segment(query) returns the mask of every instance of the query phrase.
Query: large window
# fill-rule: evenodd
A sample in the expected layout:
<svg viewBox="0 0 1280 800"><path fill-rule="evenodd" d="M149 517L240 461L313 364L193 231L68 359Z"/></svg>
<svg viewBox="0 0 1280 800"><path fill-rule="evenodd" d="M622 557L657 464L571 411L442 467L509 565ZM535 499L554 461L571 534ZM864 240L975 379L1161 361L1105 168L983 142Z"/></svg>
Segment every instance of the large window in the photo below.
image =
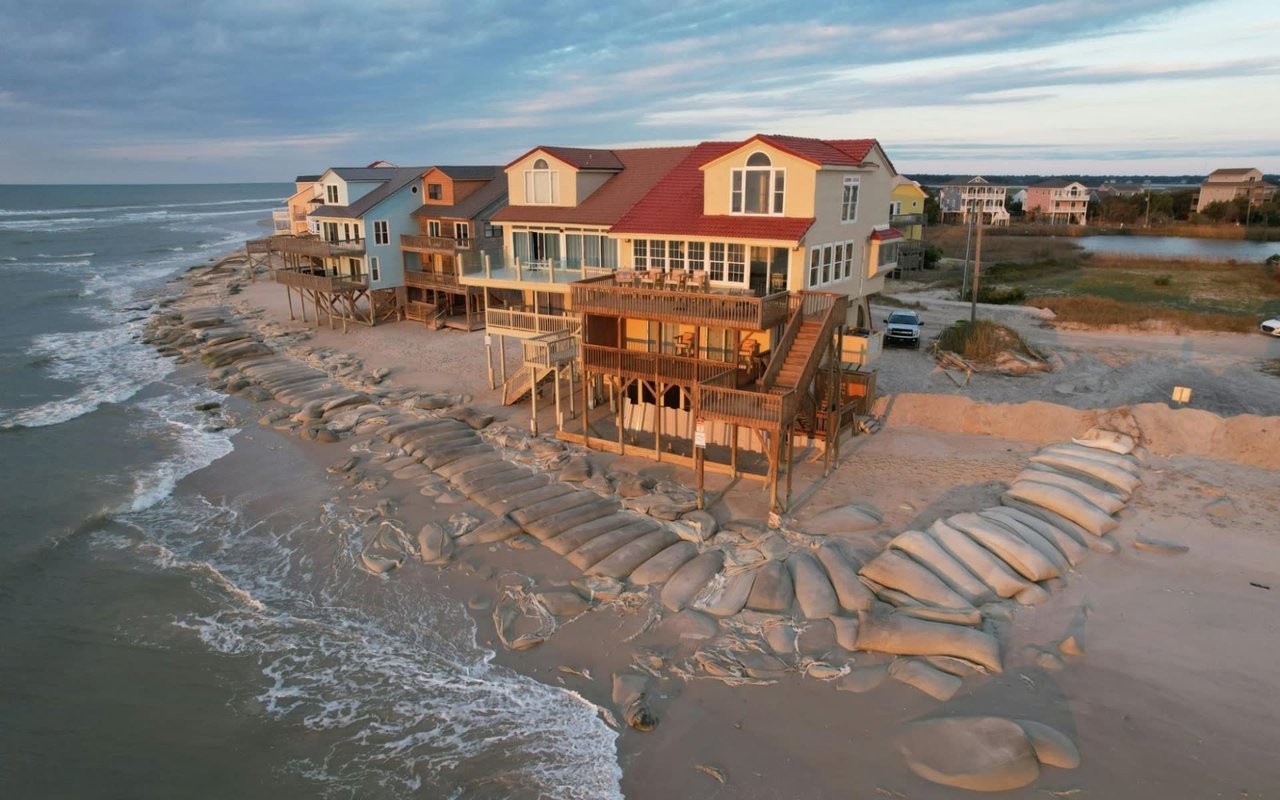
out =
<svg viewBox="0 0 1280 800"><path fill-rule="evenodd" d="M433 237L441 237L441 223L437 220L430 220L428 223L428 236Z"/></svg>
<svg viewBox="0 0 1280 800"><path fill-rule="evenodd" d="M705 268L705 246L703 242L688 242L688 269L695 271L703 271Z"/></svg>
<svg viewBox="0 0 1280 800"><path fill-rule="evenodd" d="M326 185L326 200L328 204L338 204L338 187L335 185Z"/></svg>
<svg viewBox="0 0 1280 800"><path fill-rule="evenodd" d="M547 232L535 230L513 232L512 240L516 258L522 264L527 265L532 264L558 265L560 261L560 236L558 232Z"/></svg>
<svg viewBox="0 0 1280 800"><path fill-rule="evenodd" d="M668 266L670 271L682 270L685 268L684 247L685 242L679 241L668 241Z"/></svg>
<svg viewBox="0 0 1280 800"><path fill-rule="evenodd" d="M558 174L549 168L548 162L544 159L540 158L534 161L533 169L525 171L525 204L553 204L558 203Z"/></svg>
<svg viewBox="0 0 1280 800"><path fill-rule="evenodd" d="M710 242L709 247L708 274L709 280L716 281L723 281L725 277L725 244L717 242Z"/></svg>
<svg viewBox="0 0 1280 800"><path fill-rule="evenodd" d="M855 176L845 176L843 184L842 213L841 218L843 222L855 222L857 217L857 207L860 182L860 178Z"/></svg>
<svg viewBox="0 0 1280 800"><path fill-rule="evenodd" d="M898 249L899 243L896 241L887 241L880 244L878 252L877 267L877 272L884 270L891 267L897 263L898 259Z"/></svg>
<svg viewBox="0 0 1280 800"><path fill-rule="evenodd" d="M643 269L648 267L648 257L647 240L641 239L635 239L633 242L633 267L639 269Z"/></svg>
<svg viewBox="0 0 1280 800"><path fill-rule="evenodd" d="M727 270L726 281L733 283L743 283L745 279L745 244L728 244L726 264Z"/></svg>
<svg viewBox="0 0 1280 800"><path fill-rule="evenodd" d="M851 241L815 246L810 249L807 274L807 287L814 288L848 278L853 274L855 262L855 243Z"/></svg>
<svg viewBox="0 0 1280 800"><path fill-rule="evenodd" d="M666 244L664 240L650 240L649 245L649 266L653 269L665 270L666 266Z"/></svg>
<svg viewBox="0 0 1280 800"><path fill-rule="evenodd" d="M470 236L470 228L469 223L463 222L455 222L454 227L454 238L460 242L465 242L469 240Z"/></svg>
<svg viewBox="0 0 1280 800"><path fill-rule="evenodd" d="M376 282L380 280L380 261L378 257L370 257L370 276L372 281Z"/></svg>
<svg viewBox="0 0 1280 800"><path fill-rule="evenodd" d="M484 226L484 236L487 238L499 238L503 236L503 227L500 225L494 225L489 221L485 221Z"/></svg>
<svg viewBox="0 0 1280 800"><path fill-rule="evenodd" d="M749 157L745 168L731 170L731 212L737 214L782 214L784 209L785 185L785 171L781 169L774 169L767 154L758 151Z"/></svg>
<svg viewBox="0 0 1280 800"><path fill-rule="evenodd" d="M389 231L389 224L387 220L376 220L373 222L374 242L375 245L384 245L389 244L390 240Z"/></svg>
<svg viewBox="0 0 1280 800"><path fill-rule="evenodd" d="M617 268L617 242L603 234L585 233L565 233L566 266L579 267L583 266L613 269Z"/></svg>
<svg viewBox="0 0 1280 800"><path fill-rule="evenodd" d="M442 188L442 184L436 183L429 183L427 186L427 195L430 200L441 200L443 196Z"/></svg>

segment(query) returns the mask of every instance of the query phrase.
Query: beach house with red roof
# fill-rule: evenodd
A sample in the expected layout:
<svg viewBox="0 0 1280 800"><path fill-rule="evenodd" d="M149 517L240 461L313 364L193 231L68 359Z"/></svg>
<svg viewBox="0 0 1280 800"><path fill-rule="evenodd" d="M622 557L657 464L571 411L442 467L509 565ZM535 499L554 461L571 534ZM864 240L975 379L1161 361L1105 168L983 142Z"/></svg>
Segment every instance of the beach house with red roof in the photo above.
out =
<svg viewBox="0 0 1280 800"><path fill-rule="evenodd" d="M489 368L492 385L504 384L505 402L513 402L528 393L531 369L519 365L510 373L505 359L508 338L523 339L526 359L567 369L578 354L573 337L556 345L546 340L562 333L576 338L580 319L570 311L570 283L581 278L612 273L620 266L620 243L608 231L694 148L688 147L609 149L537 146L504 167L507 205L492 215L489 222L501 228L501 250L460 254L460 283L483 292L486 328L489 334Z"/></svg>
<svg viewBox="0 0 1280 800"><path fill-rule="evenodd" d="M582 415L561 427L560 437L585 444L769 481L775 507L782 507L779 477L790 473L795 441L830 443L830 453L872 379L864 370L871 324L867 295L880 290L895 261L900 234L888 225L894 167L875 139L818 139L762 134L740 142L705 142L692 149L608 229L618 248L618 270L573 283L568 306L581 318Z"/></svg>

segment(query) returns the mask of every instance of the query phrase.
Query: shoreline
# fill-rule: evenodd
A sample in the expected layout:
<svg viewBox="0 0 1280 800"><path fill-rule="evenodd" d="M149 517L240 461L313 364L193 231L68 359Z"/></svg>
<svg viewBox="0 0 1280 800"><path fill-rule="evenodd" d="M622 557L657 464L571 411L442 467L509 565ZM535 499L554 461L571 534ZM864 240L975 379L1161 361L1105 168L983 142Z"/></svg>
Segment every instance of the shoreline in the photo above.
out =
<svg viewBox="0 0 1280 800"><path fill-rule="evenodd" d="M936 702L905 685L886 687L867 695L832 694L830 684L786 672L770 687L729 687L712 680L663 679L647 695L660 724L654 734L624 730L617 743L627 797L667 796L733 790L733 796L825 796L847 791L850 774L873 782L855 786L909 787L911 797L950 797L953 791L913 777L889 742L892 727L937 710ZM926 508L936 513L976 509L993 491L980 484L957 494L937 485L937 464L905 493L886 491L885 475L863 476L849 465L886 458L885 449L899 460L918 451L937 460L969 461L969 466L950 477L958 481L973 479L975 452L989 481L1008 481L1024 465L1032 447L986 436L940 435L942 446L923 431L904 428L855 441L837 478L815 488L810 508L861 494L874 498L881 509L889 509L894 493L904 498L867 540L868 546L886 538L885 529L903 530L920 512L901 508L921 501L924 487L932 484L934 496ZM616 709L607 684L609 675L628 666L628 647L599 648L600 642L625 639L647 620L623 606L607 606L573 618L537 649L510 652L492 637L493 623L485 608L472 608L479 642L495 651L495 661L547 684L570 687L599 707ZM450 337L450 347L441 348L434 334L397 325L315 338L320 341L337 338L364 353L351 375L393 370L379 386L411 396L410 386L487 398L483 374L433 369L423 359L447 348L462 364L475 355L457 344L482 341L480 335ZM477 595L509 580L536 575L541 589L566 584L580 573L545 548L517 549L495 544L463 552L458 568L399 570L406 574L427 574L458 602L478 606ZM264 297L264 288L227 299L224 281L195 276L204 286L189 286L181 306L194 302L192 288L208 288L212 297L233 300L242 312ZM291 327L269 309L254 321L294 349L310 346L287 332ZM1022 687L1009 668L1005 675L980 683L976 694L961 695L956 702L972 706L975 697ZM670 478L684 477L676 467L628 457L627 468ZM322 477L325 457L340 458L343 448L300 441ZM505 416L504 422L520 430L525 412L472 401L478 412ZM1077 780L1090 769L1089 760L1075 773L1050 771L1057 782ZM728 783L721 788L698 763L728 772ZM408 531L451 506L427 508L425 517L405 522ZM420 339L420 350L392 352L410 336ZM1011 705L1008 696L987 702L986 714ZM823 732L847 724L839 747ZM755 504L750 497L735 501L735 510L749 514ZM355 362L331 355L323 360L348 370ZM798 763L806 766L804 787L795 785ZM849 663L875 664L876 657L851 656ZM1013 641L1008 647L1009 661L1018 661ZM592 680L559 668L590 672ZM1069 586L1060 602L1077 593ZM389 491L383 486L369 496Z"/></svg>

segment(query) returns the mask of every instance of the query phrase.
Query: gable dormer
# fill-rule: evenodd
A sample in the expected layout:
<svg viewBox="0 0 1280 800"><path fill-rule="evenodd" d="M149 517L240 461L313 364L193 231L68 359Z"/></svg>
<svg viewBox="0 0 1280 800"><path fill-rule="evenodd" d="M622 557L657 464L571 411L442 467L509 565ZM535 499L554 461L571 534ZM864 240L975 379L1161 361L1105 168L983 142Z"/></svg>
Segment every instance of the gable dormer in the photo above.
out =
<svg viewBox="0 0 1280 800"><path fill-rule="evenodd" d="M756 138L701 166L704 183L704 215L814 217L815 181L819 165L785 151L763 140Z"/></svg>
<svg viewBox="0 0 1280 800"><path fill-rule="evenodd" d="M622 163L612 151L592 149L555 147L537 147L507 165L508 193L511 205L575 207L624 169Z"/></svg>

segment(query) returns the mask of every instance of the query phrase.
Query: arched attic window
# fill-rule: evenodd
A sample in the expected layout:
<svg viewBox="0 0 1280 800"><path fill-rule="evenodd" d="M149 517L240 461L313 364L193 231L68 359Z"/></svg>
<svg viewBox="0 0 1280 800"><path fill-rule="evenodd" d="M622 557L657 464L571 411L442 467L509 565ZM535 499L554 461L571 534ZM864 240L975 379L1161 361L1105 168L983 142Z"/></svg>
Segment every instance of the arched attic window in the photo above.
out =
<svg viewBox="0 0 1280 800"><path fill-rule="evenodd" d="M554 204L558 202L558 173L550 169L547 159L539 158L534 161L531 169L525 172L525 204Z"/></svg>
<svg viewBox="0 0 1280 800"><path fill-rule="evenodd" d="M782 214L784 209L785 187L785 169L772 169L772 162L767 153L756 151L748 157L744 168L734 169L731 175L731 212L735 214Z"/></svg>

